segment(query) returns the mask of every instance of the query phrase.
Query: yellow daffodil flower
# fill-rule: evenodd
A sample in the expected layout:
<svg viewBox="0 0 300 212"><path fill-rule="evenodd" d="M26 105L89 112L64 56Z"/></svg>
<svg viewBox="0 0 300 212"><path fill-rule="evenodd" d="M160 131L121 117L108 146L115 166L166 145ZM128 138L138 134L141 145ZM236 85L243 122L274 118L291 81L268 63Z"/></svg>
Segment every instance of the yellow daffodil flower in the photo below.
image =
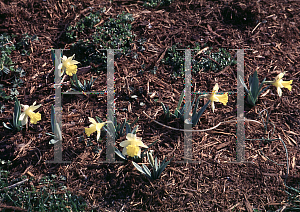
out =
<svg viewBox="0 0 300 212"><path fill-rule="evenodd" d="M28 117L30 117L30 122L34 124L36 124L38 123L36 122L41 120L41 114L39 113L34 113L33 111L37 109L41 106L41 104L36 106L35 107L36 102L34 102L32 106L26 105L21 105L23 108L24 112L20 114L19 120L21 121L22 125L26 125L28 121Z"/></svg>
<svg viewBox="0 0 300 212"><path fill-rule="evenodd" d="M282 92L281 88L287 88L290 92L292 87L291 85L293 81L294 80L287 81L283 81L282 79L284 75L287 72L283 72L279 74L278 74L275 79L276 80L269 82L273 85L277 87L277 92L280 98L282 96Z"/></svg>
<svg viewBox="0 0 300 212"><path fill-rule="evenodd" d="M214 107L214 102L220 102L224 104L225 105L227 104L228 100L228 93L222 94L223 95L215 94L218 92L219 88L217 83L216 83L213 89L212 93L209 97L210 101L211 99L211 104L213 112L214 112L215 106Z"/></svg>
<svg viewBox="0 0 300 212"><path fill-rule="evenodd" d="M127 155L131 157L132 157L136 156L141 157L141 151L140 147L149 148L140 140L143 138L140 138L136 137L136 134L128 133L126 137L127 140L124 141L119 144L121 145L119 146L124 147L122 153L123 155Z"/></svg>
<svg viewBox="0 0 300 212"><path fill-rule="evenodd" d="M99 140L101 132L102 127L108 122L96 123L98 122L94 121L96 120L90 117L88 117L89 120L92 124L88 127L90 128L85 128L85 132L88 137L93 133L96 131L97 131L97 141Z"/></svg>
<svg viewBox="0 0 300 212"><path fill-rule="evenodd" d="M81 63L75 60L73 60L73 59L75 55L75 53L73 56L66 58L68 57L64 56L63 55L62 62L63 63L59 64L58 69L62 70L61 71L61 75L59 76L62 76L65 70L67 75L72 76L77 73L77 65L75 64Z"/></svg>

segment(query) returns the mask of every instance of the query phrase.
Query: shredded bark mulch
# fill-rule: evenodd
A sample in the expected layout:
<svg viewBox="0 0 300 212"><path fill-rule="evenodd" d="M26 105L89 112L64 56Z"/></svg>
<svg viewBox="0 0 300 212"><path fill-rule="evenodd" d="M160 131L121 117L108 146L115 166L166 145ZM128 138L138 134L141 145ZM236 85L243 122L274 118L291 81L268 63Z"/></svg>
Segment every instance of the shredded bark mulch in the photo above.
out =
<svg viewBox="0 0 300 212"><path fill-rule="evenodd" d="M31 54L22 56L18 51L13 52L12 59L17 65L25 70L24 85L20 88L18 98L21 104L30 105L35 101L43 106L38 110L42 115L42 119L37 125L29 124L28 128L16 133L0 126L0 159L13 161L11 171L13 177L31 174L37 180L44 176L53 174L66 176L66 187L73 193L84 197L88 204L87 211L189 211L274 211L283 207L287 198L285 183L290 186L298 186L300 165L299 156L299 96L300 24L299 1L276 1L266 0L249 2L245 1L176 1L167 6L160 6L153 8L144 7L142 1L83 1L25 0L23 1L0 1L0 32L17 35L14 39L19 40L24 33L38 36L38 41L32 42L28 50ZM159 159L175 157L158 180L151 181L136 170L130 161L116 164L98 163L106 158L106 138L102 135L102 141L96 143L96 135L92 134L90 142L83 131L89 124L88 117L99 117L106 121L106 96L101 94L79 95L63 95L62 106L63 160L72 162L68 164L50 164L45 162L53 159L53 145L49 145L50 137L45 132L51 132L50 117L50 108L54 101L54 69L49 49L69 48L65 35L67 27L93 11L99 10L105 6L107 10L102 19L114 18L123 11L131 13L134 18L132 30L136 37L130 49L138 54L137 58L125 55L115 60L115 112L118 122L139 118L137 135L147 145L159 139L151 148ZM291 92L284 88L282 98L278 96L276 88L272 86L260 97L255 107L245 106L245 118L263 122L258 113L264 110L268 111L270 120L275 125L275 133L270 123L267 132L259 123L245 121L245 139L255 139L266 138L274 132L272 139L280 138L286 143L289 167L287 167L285 149L280 140L261 142L257 140L245 140L245 163L228 163L236 161L236 122L223 124L213 130L193 133L193 160L200 164L182 163L175 163L184 159L184 133L156 124L152 119L170 127L184 129L183 123L178 120L166 121L163 116L161 101L174 112L181 93L185 86L183 77L172 78L172 68L161 62L168 48L177 43L183 48L189 45L193 46L196 42L216 49L225 48L234 56L237 49L245 49L245 80L257 70L260 81L266 77L269 82L281 72L287 72L283 80L293 80ZM201 72L192 75L192 91L212 91L215 83L219 83L220 91L236 91L237 83L236 64L216 72ZM223 121L236 120L236 95L232 93L226 106L220 103L215 103L216 107L214 114L209 105L194 130L208 129ZM96 74L86 68L78 69L78 78L89 80L93 76L99 76L92 90L103 91L106 87L106 72ZM7 101L5 110L0 116L1 123L12 119L14 101ZM67 75L61 89L66 92L70 87L70 79ZM144 38L144 51L137 51L139 38ZM119 144L126 136L116 139L116 147L121 151ZM67 56L75 55L76 60L76 52L64 51ZM2 84L8 80L10 75L1 77ZM204 105L208 99L202 99L199 105ZM141 65L145 66L143 73L139 72ZM157 67L156 74L150 71ZM134 94L138 98L131 98Z"/></svg>

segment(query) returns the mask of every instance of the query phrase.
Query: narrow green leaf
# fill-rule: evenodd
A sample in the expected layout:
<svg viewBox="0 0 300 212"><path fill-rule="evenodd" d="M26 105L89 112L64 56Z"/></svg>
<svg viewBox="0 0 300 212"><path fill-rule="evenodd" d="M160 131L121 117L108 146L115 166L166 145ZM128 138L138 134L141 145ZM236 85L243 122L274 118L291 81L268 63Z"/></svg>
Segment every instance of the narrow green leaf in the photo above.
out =
<svg viewBox="0 0 300 212"><path fill-rule="evenodd" d="M249 94L250 92L247 88L247 87L244 82L244 81L239 74L239 79L242 84L244 87L247 93Z"/></svg>
<svg viewBox="0 0 300 212"><path fill-rule="evenodd" d="M116 132L120 132L120 128L121 124L119 122L116 128Z"/></svg>
<svg viewBox="0 0 300 212"><path fill-rule="evenodd" d="M126 122L126 134L131 133L131 129L129 124Z"/></svg>
<svg viewBox="0 0 300 212"><path fill-rule="evenodd" d="M15 97L14 113L13 116L13 127L17 129L19 132L19 129L21 125L21 120L20 122L19 118L21 114L21 111L20 104L17 98Z"/></svg>
<svg viewBox="0 0 300 212"><path fill-rule="evenodd" d="M208 100L208 101L200 110L197 115L198 116L194 116L192 119L193 126L195 126L198 122L201 116L211 101L212 100Z"/></svg>
<svg viewBox="0 0 300 212"><path fill-rule="evenodd" d="M152 154L147 151L147 154L148 160L152 168L154 168L154 162Z"/></svg>
<svg viewBox="0 0 300 212"><path fill-rule="evenodd" d="M98 123L102 123L103 121L97 116L95 116L96 120Z"/></svg>
<svg viewBox="0 0 300 212"><path fill-rule="evenodd" d="M17 126L17 122L15 114L13 114L13 127L16 127Z"/></svg>
<svg viewBox="0 0 300 212"><path fill-rule="evenodd" d="M192 116L194 116L195 115L197 111L198 105L200 99L200 95L197 99L196 103L195 104L194 106L194 100L193 102L194 108ZM195 96L196 98L196 95ZM195 101L195 98L194 99Z"/></svg>
<svg viewBox="0 0 300 212"><path fill-rule="evenodd" d="M250 91L248 94L248 98L247 96L248 101L251 105L255 106L255 102L256 102L253 97Z"/></svg>
<svg viewBox="0 0 300 212"><path fill-rule="evenodd" d="M120 136L123 136L123 133L125 125L127 121L126 118L125 119L120 128Z"/></svg>
<svg viewBox="0 0 300 212"><path fill-rule="evenodd" d="M165 106L161 101L161 103L165 117L167 117L167 111Z"/></svg>
<svg viewBox="0 0 300 212"><path fill-rule="evenodd" d="M156 165L154 167L156 172L158 169L157 157L155 157L154 165Z"/></svg>
<svg viewBox="0 0 300 212"><path fill-rule="evenodd" d="M143 170L141 166L140 166L136 163L133 161L132 162L135 167L136 169L137 167L137 170L141 172L143 174L147 176L147 173Z"/></svg>
<svg viewBox="0 0 300 212"><path fill-rule="evenodd" d="M45 132L47 133L44 134L54 137L54 135L50 133Z"/></svg>
<svg viewBox="0 0 300 212"><path fill-rule="evenodd" d="M261 90L264 83L266 79L265 77L259 86L258 91L259 92Z"/></svg>
<svg viewBox="0 0 300 212"><path fill-rule="evenodd" d="M253 97L255 101L257 96L259 89L258 91L259 87L259 81L257 71L255 71L253 76L252 79L250 86L250 92L252 93L252 97Z"/></svg>
<svg viewBox="0 0 300 212"><path fill-rule="evenodd" d="M175 110L175 116L178 117L178 112L183 100L184 96L185 91L184 93L184 91L186 90L183 90L179 99L179 101L176 109L178 110Z"/></svg>
<svg viewBox="0 0 300 212"><path fill-rule="evenodd" d="M117 119L114 115L113 117L114 118L110 120L114 122L114 126L118 125L117 124Z"/></svg>
<svg viewBox="0 0 300 212"><path fill-rule="evenodd" d="M143 169L147 175L151 177L152 176L151 172L145 164L142 164L143 168Z"/></svg>
<svg viewBox="0 0 300 212"><path fill-rule="evenodd" d="M93 76L91 79L91 88L94 83L98 78L97 76L93 81Z"/></svg>
<svg viewBox="0 0 300 212"><path fill-rule="evenodd" d="M3 122L2 122L4 127L11 130L13 129L9 127Z"/></svg>
<svg viewBox="0 0 300 212"><path fill-rule="evenodd" d="M158 139L152 143L149 145L148 144L148 148L149 148L154 145L157 141L160 141Z"/></svg>
<svg viewBox="0 0 300 212"><path fill-rule="evenodd" d="M139 125L137 125L132 131L133 134L136 134L137 128L138 130Z"/></svg>
<svg viewBox="0 0 300 212"><path fill-rule="evenodd" d="M157 180L161 175L161 174L169 163L171 162L169 161L168 161L162 165L159 169L157 173Z"/></svg>
<svg viewBox="0 0 300 212"><path fill-rule="evenodd" d="M51 127L53 134L54 132L55 118L55 112L53 104L51 106Z"/></svg>
<svg viewBox="0 0 300 212"><path fill-rule="evenodd" d="M76 82L71 79L73 78L70 78L71 85L76 88L77 91L78 89L75 83L73 82ZM74 74L73 77L74 79Z"/></svg>
<svg viewBox="0 0 300 212"><path fill-rule="evenodd" d="M268 85L268 86L259 92L258 96L271 86L272 85Z"/></svg>
<svg viewBox="0 0 300 212"><path fill-rule="evenodd" d="M168 105L166 109L167 111L167 119L170 119L171 115L174 115L170 113L169 107Z"/></svg>
<svg viewBox="0 0 300 212"><path fill-rule="evenodd" d="M54 131L55 139L61 141L62 141L62 135L60 127L58 123L56 121Z"/></svg>
<svg viewBox="0 0 300 212"><path fill-rule="evenodd" d="M251 87L253 76L250 75L248 79L249 83L250 88ZM251 89L250 90L251 92Z"/></svg>
<svg viewBox="0 0 300 212"><path fill-rule="evenodd" d="M57 143L58 141L59 140L51 139L49 142L50 145L53 144Z"/></svg>
<svg viewBox="0 0 300 212"><path fill-rule="evenodd" d="M126 156L124 156L115 146L115 152L118 156L124 160L127 160Z"/></svg>
<svg viewBox="0 0 300 212"><path fill-rule="evenodd" d="M139 118L138 116L135 121L131 124L130 125L131 128L138 122Z"/></svg>

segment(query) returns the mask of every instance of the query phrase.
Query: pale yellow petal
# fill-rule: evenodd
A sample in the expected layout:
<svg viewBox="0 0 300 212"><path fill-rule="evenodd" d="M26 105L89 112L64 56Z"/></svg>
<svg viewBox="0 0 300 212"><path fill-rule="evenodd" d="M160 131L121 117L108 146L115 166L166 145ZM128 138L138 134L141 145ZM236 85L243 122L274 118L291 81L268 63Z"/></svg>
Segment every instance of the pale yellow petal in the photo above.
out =
<svg viewBox="0 0 300 212"><path fill-rule="evenodd" d="M135 138L135 134L129 133L126 135L127 140L133 140Z"/></svg>
<svg viewBox="0 0 300 212"><path fill-rule="evenodd" d="M94 118L88 117L89 121L93 124L97 124L97 123Z"/></svg>
<svg viewBox="0 0 300 212"><path fill-rule="evenodd" d="M124 140L126 141L122 141L120 144L121 147L125 147L131 144L132 143L128 140Z"/></svg>
<svg viewBox="0 0 300 212"><path fill-rule="evenodd" d="M137 156L141 158L141 149L139 147L139 150L137 154Z"/></svg>
<svg viewBox="0 0 300 212"><path fill-rule="evenodd" d="M22 106L24 111L26 111L29 107L29 105L22 105L21 103L21 107Z"/></svg>
<svg viewBox="0 0 300 212"><path fill-rule="evenodd" d="M219 88L218 83L216 83L213 89L213 92L218 92Z"/></svg>
<svg viewBox="0 0 300 212"><path fill-rule="evenodd" d="M27 109L29 109L33 111L39 108L40 106L41 108L41 104L36 106L34 106L34 104Z"/></svg>
<svg viewBox="0 0 300 212"><path fill-rule="evenodd" d="M124 155L129 155L127 153L127 149L128 148L124 147L122 153Z"/></svg>
<svg viewBox="0 0 300 212"><path fill-rule="evenodd" d="M107 122L104 122L100 123L96 123L96 127L97 131L102 129L102 128L106 123Z"/></svg>
<svg viewBox="0 0 300 212"><path fill-rule="evenodd" d="M26 115L25 112L22 112L19 118L19 122L20 121L24 119Z"/></svg>
<svg viewBox="0 0 300 212"><path fill-rule="evenodd" d="M24 118L24 119L21 120L21 122L22 126L26 125L28 122L28 117L27 114Z"/></svg>
<svg viewBox="0 0 300 212"><path fill-rule="evenodd" d="M97 141L100 139L101 131L102 130L97 130Z"/></svg>
<svg viewBox="0 0 300 212"><path fill-rule="evenodd" d="M149 147L147 146L141 141L137 141L136 145L137 143L137 146L147 148Z"/></svg>
<svg viewBox="0 0 300 212"><path fill-rule="evenodd" d="M277 92L280 98L282 95L282 91L280 87L277 87Z"/></svg>
<svg viewBox="0 0 300 212"><path fill-rule="evenodd" d="M286 72L283 72L279 74L275 77L275 81L277 81L281 79L282 79Z"/></svg>

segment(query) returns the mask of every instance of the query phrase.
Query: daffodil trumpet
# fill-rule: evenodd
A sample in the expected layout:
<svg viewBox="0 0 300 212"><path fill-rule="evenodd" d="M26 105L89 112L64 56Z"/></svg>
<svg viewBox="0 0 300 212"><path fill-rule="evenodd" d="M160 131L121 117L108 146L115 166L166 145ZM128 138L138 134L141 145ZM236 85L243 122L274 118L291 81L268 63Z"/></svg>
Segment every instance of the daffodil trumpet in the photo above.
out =
<svg viewBox="0 0 300 212"><path fill-rule="evenodd" d="M281 72L283 73L278 74L273 81L265 81L264 83L270 84L275 86L277 88L277 92L280 98L282 95L282 89L280 88L287 88L290 92L292 87L291 85L293 81L294 80L287 81L283 81L282 79L286 72Z"/></svg>
<svg viewBox="0 0 300 212"><path fill-rule="evenodd" d="M214 102L220 102L224 104L222 105L226 105L228 101L228 92L226 92L222 94L218 94L219 86L218 88L218 83L216 83L211 94L207 94L201 95L201 97L205 97L209 98L209 99L211 102L212 111L214 112L215 107Z"/></svg>
<svg viewBox="0 0 300 212"><path fill-rule="evenodd" d="M62 58L62 62L63 63L59 64L58 69L60 69L61 70L60 75L61 77L65 71L67 75L72 76L77 73L77 65L75 64L81 63L75 60L72 59L75 57L75 53L73 56L66 58L68 57L64 56Z"/></svg>
<svg viewBox="0 0 300 212"><path fill-rule="evenodd" d="M141 147L146 148L148 148L148 146L147 146L142 142L142 138L140 138L136 137L136 134L130 133L128 133L126 137L127 140L124 141L119 144L121 145L119 146L124 147L122 153L123 155L127 155L131 157L132 157L136 156L141 157Z"/></svg>
<svg viewBox="0 0 300 212"><path fill-rule="evenodd" d="M38 123L36 122L41 120L41 114L39 112L35 113L33 111L37 109L41 106L41 104L36 106L35 107L36 102L37 101L35 101L32 106L26 105L21 104L22 108L23 106L23 111L20 116L19 119L21 121L22 125L26 125L28 121L28 117L30 117L30 122L34 124L36 124Z"/></svg>

